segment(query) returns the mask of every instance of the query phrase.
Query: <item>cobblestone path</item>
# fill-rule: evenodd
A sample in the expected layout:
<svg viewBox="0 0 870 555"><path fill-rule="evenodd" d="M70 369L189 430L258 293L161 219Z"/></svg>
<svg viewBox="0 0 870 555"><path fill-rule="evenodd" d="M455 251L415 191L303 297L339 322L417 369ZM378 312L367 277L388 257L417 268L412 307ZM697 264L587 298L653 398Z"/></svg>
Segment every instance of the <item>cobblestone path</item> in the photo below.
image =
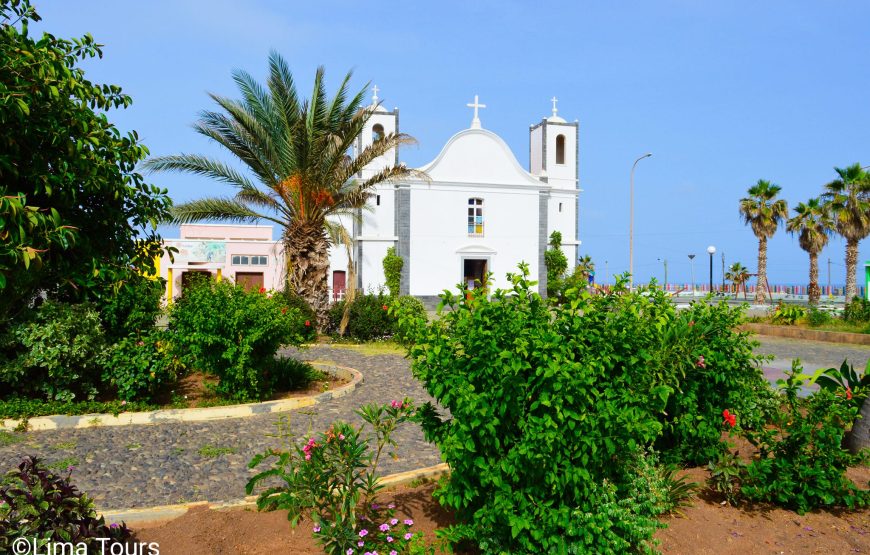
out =
<svg viewBox="0 0 870 555"><path fill-rule="evenodd" d="M848 359L850 364L854 365L855 369L863 371L870 356L870 346L842 344L763 336L755 336L756 340L760 342L760 346L756 348L756 353L774 355L775 360L763 363L764 374L772 383L784 376L786 371L790 369L792 360L799 358L805 373L811 374L820 368L840 367L844 359Z"/></svg>
<svg viewBox="0 0 870 555"><path fill-rule="evenodd" d="M204 500L215 502L238 500L245 496L244 486L254 471L247 468L248 461L266 448L280 447L280 440L268 435L276 432L275 424L281 415L271 414L218 421L60 430L26 433L21 441L0 448L0 469L11 469L25 455L36 454L59 469L73 464L72 476L74 484L94 498L99 509L136 508ZM410 373L409 361L398 355L365 356L349 349L318 346L295 354L303 359L328 361L358 369L363 373L364 383L345 397L289 413L293 432L300 435L310 430L323 431L335 420L362 422L352 411L365 404L387 402L407 396L420 403L431 399ZM383 456L381 463L383 473L388 474L434 465L441 462L437 449L423 440L419 425L407 423L394 435L399 446L397 461Z"/></svg>

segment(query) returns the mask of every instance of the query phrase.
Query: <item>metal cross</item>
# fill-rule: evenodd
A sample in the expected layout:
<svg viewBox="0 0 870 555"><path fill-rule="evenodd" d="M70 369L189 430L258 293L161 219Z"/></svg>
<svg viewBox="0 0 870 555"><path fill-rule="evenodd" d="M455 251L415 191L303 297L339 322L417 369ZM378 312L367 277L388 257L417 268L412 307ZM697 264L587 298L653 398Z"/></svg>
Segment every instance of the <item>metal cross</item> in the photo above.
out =
<svg viewBox="0 0 870 555"><path fill-rule="evenodd" d="M478 95L475 95L474 99L474 103L467 104L467 107L474 108L474 115L471 126L472 129L477 129L481 128L481 124L478 113L478 108L486 108L486 105L480 104Z"/></svg>
<svg viewBox="0 0 870 555"><path fill-rule="evenodd" d="M377 103L379 99L377 95L380 89L379 89L376 84L372 89L373 92L372 101L373 104L377 104Z"/></svg>
<svg viewBox="0 0 870 555"><path fill-rule="evenodd" d="M554 96L551 100L553 104L552 113L553 111L553 117L556 117L557 115L557 106L556 106L558 99Z"/></svg>

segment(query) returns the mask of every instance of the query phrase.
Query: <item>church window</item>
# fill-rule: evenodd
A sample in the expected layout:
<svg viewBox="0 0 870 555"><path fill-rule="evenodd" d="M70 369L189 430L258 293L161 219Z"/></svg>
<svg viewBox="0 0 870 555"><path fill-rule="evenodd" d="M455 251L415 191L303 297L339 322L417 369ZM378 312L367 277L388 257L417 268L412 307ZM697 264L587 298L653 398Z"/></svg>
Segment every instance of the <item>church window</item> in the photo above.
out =
<svg viewBox="0 0 870 555"><path fill-rule="evenodd" d="M381 199L380 195L376 195L376 205L380 207Z"/></svg>
<svg viewBox="0 0 870 555"><path fill-rule="evenodd" d="M468 236L483 236L484 232L483 207L483 199L479 198L468 198Z"/></svg>
<svg viewBox="0 0 870 555"><path fill-rule="evenodd" d="M556 138L556 164L565 164L565 136L560 134Z"/></svg>
<svg viewBox="0 0 870 555"><path fill-rule="evenodd" d="M562 204L561 201L558 205L558 210L560 214L562 211Z"/></svg>
<svg viewBox="0 0 870 555"><path fill-rule="evenodd" d="M380 124L375 124L372 129L372 138L373 142L380 140L384 137L384 127Z"/></svg>

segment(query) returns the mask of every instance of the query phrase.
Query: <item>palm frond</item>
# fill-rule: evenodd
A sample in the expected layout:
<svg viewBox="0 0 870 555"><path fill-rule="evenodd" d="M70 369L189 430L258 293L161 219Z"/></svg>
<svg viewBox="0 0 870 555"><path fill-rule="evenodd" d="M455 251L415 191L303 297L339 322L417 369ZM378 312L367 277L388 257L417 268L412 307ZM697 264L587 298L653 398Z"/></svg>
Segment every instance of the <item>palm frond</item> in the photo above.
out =
<svg viewBox="0 0 870 555"><path fill-rule="evenodd" d="M258 213L241 203L233 199L215 197L196 200L175 205L170 210L171 218L169 223L177 224L192 223L210 220L215 220L238 223L251 223L261 220L267 220L282 224L282 222L269 216Z"/></svg>
<svg viewBox="0 0 870 555"><path fill-rule="evenodd" d="M208 177L243 189L245 188L254 187L253 182L239 172L222 162L200 155L186 154L150 158L143 163L143 169L149 172L164 171L175 171L191 173Z"/></svg>

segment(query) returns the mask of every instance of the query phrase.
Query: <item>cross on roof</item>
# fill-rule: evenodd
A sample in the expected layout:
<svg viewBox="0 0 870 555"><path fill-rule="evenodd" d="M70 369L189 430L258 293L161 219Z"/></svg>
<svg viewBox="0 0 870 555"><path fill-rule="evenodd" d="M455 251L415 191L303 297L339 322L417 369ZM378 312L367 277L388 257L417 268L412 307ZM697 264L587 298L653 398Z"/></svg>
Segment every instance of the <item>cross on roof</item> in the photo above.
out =
<svg viewBox="0 0 870 555"><path fill-rule="evenodd" d="M554 96L551 100L553 104L552 113L553 111L553 117L557 117L557 105L558 99Z"/></svg>
<svg viewBox="0 0 870 555"><path fill-rule="evenodd" d="M474 99L474 103L467 104L467 107L474 108L474 115L471 126L472 129L481 129L481 124L478 113L478 108L486 108L486 105L480 104L478 95L475 95Z"/></svg>
<svg viewBox="0 0 870 555"><path fill-rule="evenodd" d="M376 105L379 99L377 95L380 89L375 84L372 89L373 93L372 98L372 103Z"/></svg>

